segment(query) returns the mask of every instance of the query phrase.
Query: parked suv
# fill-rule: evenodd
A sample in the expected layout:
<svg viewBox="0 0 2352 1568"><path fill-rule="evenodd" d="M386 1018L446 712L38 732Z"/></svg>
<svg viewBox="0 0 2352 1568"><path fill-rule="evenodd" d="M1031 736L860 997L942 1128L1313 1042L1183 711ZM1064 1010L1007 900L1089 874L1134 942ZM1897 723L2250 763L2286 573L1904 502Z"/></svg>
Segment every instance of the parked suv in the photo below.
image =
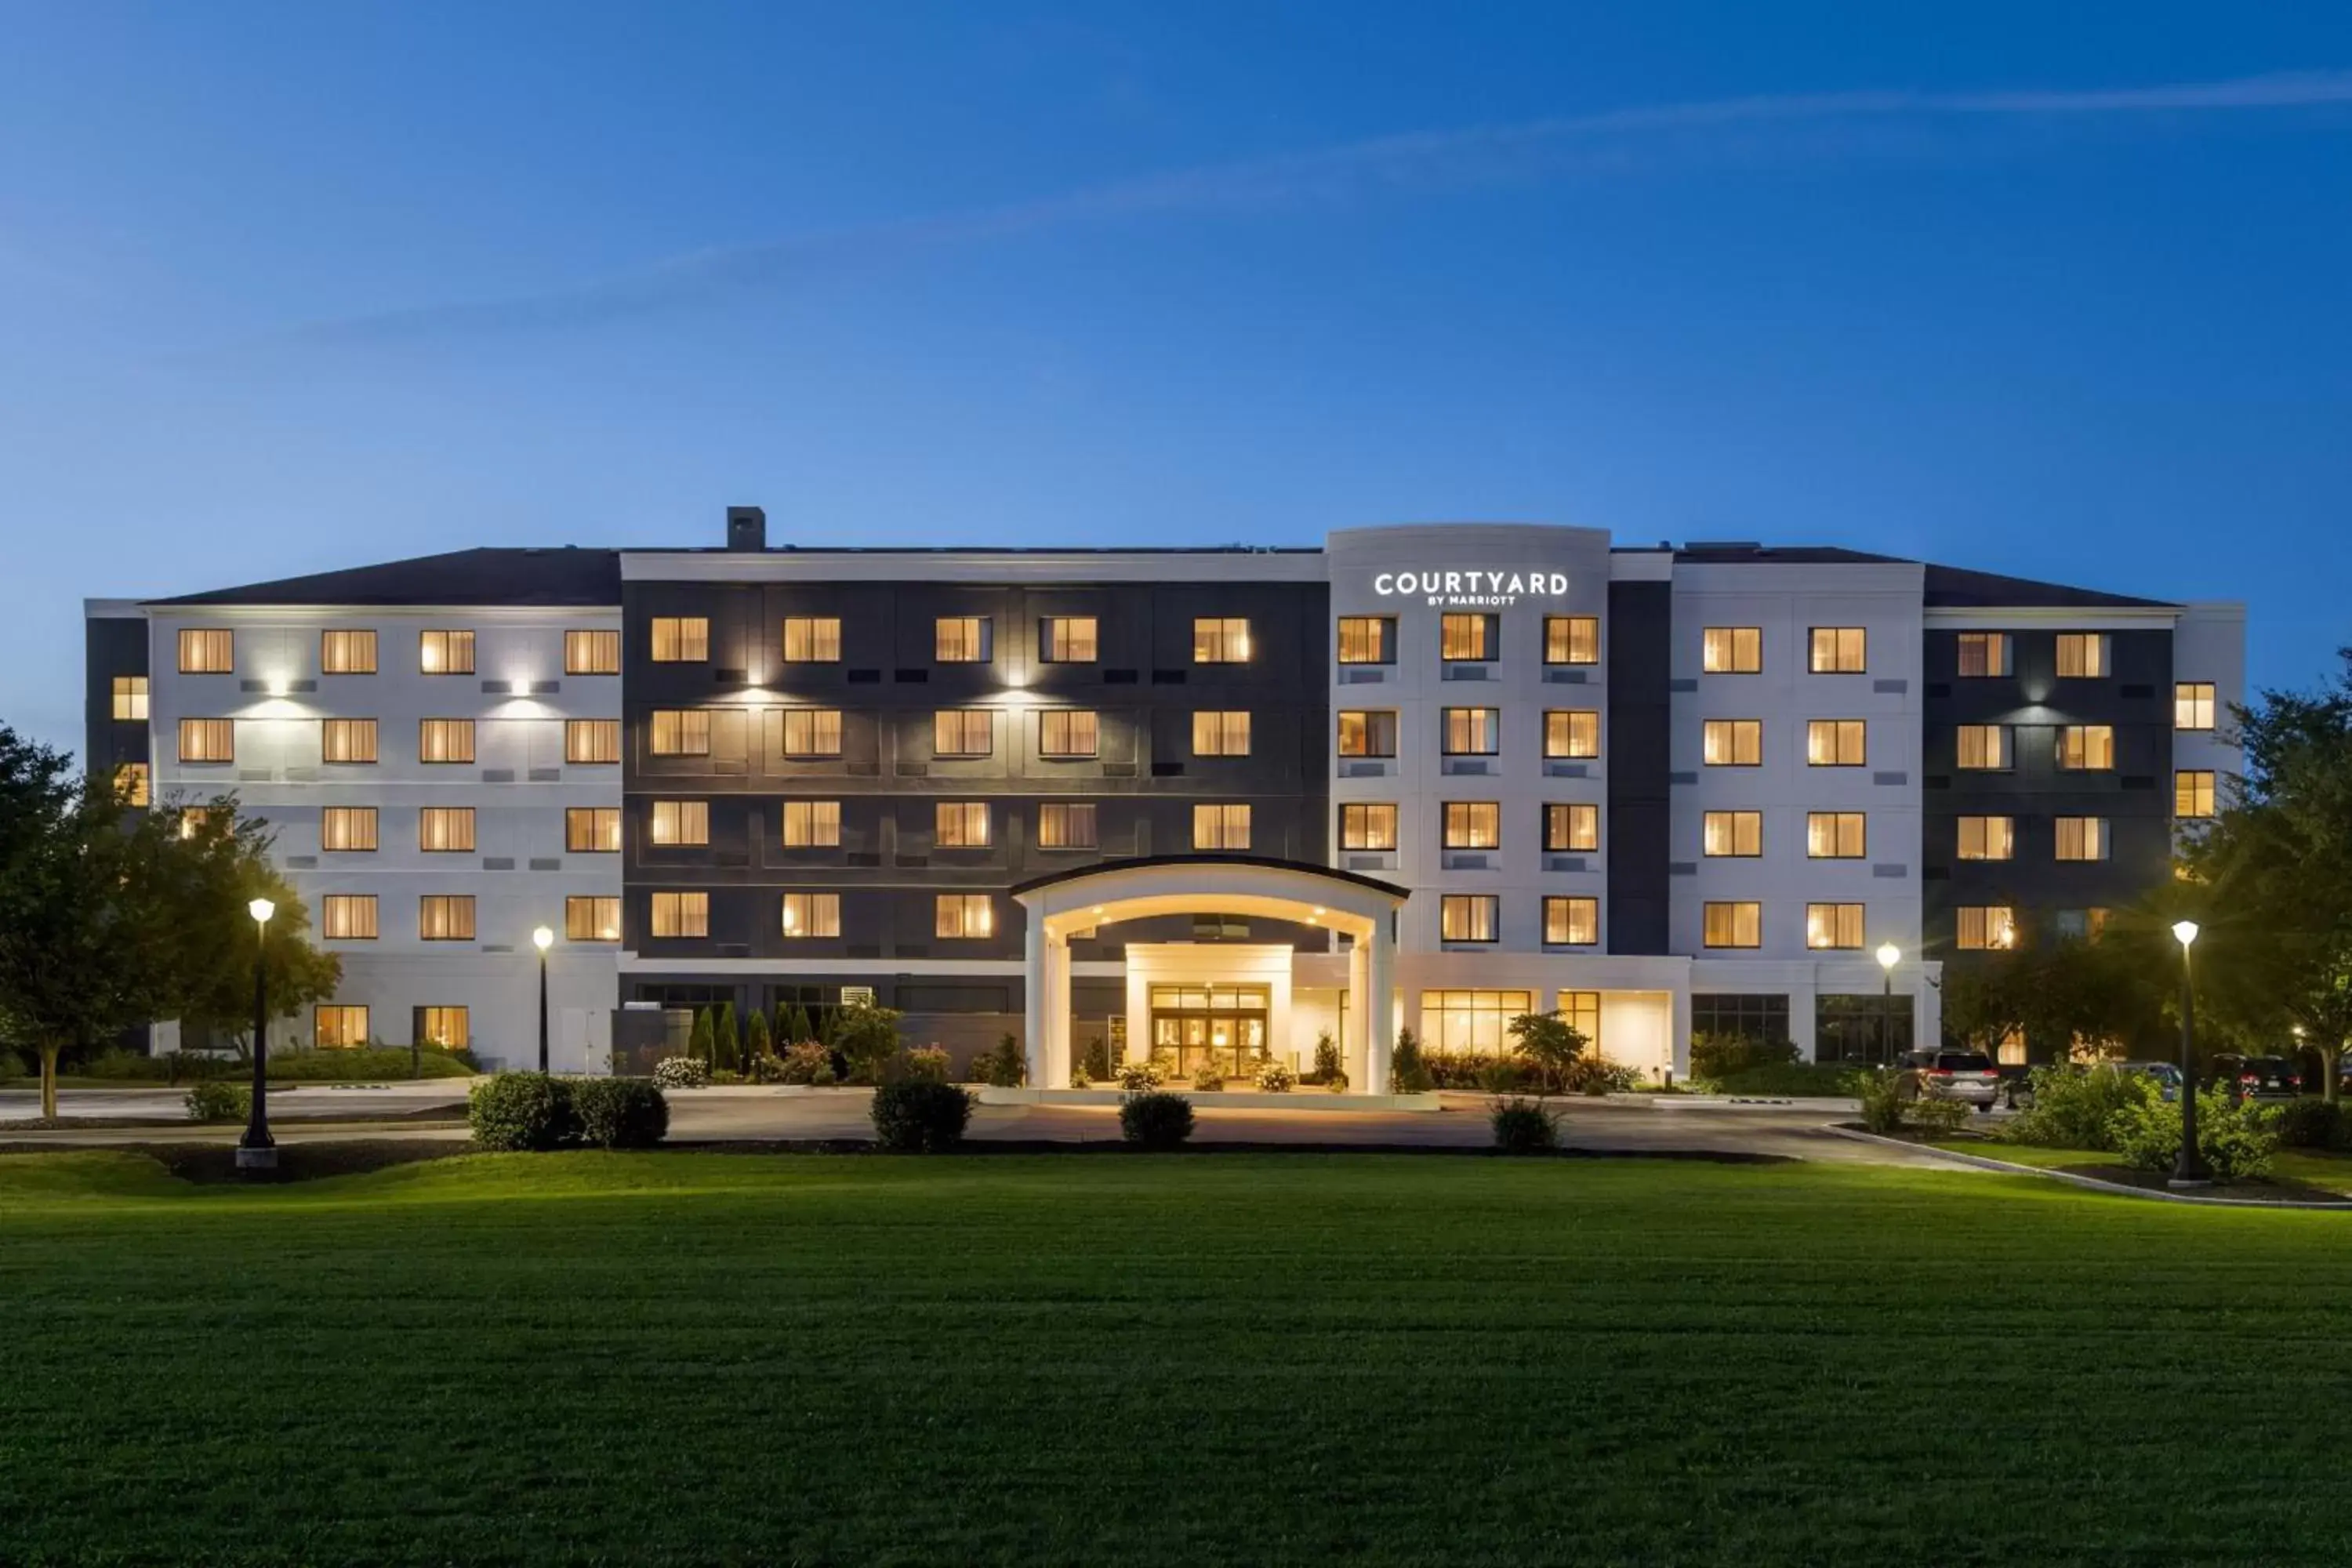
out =
<svg viewBox="0 0 2352 1568"><path fill-rule="evenodd" d="M2216 1088L2237 1098L2267 1100L2294 1099L2302 1092L2301 1076L2294 1064L2284 1057L2224 1055L2215 1058Z"/></svg>
<svg viewBox="0 0 2352 1568"><path fill-rule="evenodd" d="M1980 1111L1990 1111L2000 1090L2000 1079L1993 1061L1986 1053L1951 1050L1914 1050L1903 1058L1901 1090L1906 1098L1951 1099L1972 1104Z"/></svg>

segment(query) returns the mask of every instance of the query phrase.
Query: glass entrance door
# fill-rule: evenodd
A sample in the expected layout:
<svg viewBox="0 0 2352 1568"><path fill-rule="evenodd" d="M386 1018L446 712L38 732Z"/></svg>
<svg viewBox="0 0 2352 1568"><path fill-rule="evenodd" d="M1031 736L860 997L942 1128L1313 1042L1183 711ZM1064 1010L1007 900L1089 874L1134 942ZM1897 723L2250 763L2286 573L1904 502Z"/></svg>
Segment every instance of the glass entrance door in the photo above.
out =
<svg viewBox="0 0 2352 1568"><path fill-rule="evenodd" d="M1263 985L1195 985L1192 986L1153 985L1150 993L1152 1054L1175 1074L1187 1079L1209 1063L1228 1078L1254 1073L1267 1049L1270 988Z"/></svg>

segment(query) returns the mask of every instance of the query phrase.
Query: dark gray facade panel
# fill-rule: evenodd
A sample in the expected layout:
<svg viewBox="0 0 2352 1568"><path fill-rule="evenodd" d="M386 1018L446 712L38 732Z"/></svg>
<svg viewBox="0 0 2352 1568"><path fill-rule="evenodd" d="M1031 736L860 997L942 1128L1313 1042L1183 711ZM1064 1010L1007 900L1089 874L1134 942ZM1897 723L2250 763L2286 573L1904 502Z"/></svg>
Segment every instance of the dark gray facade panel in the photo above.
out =
<svg viewBox="0 0 2352 1568"><path fill-rule="evenodd" d="M1669 951L1669 856L1672 595L1669 582L1612 581L1609 590L1608 883L1608 952L1624 954L1664 954Z"/></svg>
<svg viewBox="0 0 2352 1568"><path fill-rule="evenodd" d="M148 628L143 617L92 617L85 620L86 669L84 766L89 773L107 777L123 763L150 762L149 727L145 721L121 721L112 717L114 678L149 676Z"/></svg>

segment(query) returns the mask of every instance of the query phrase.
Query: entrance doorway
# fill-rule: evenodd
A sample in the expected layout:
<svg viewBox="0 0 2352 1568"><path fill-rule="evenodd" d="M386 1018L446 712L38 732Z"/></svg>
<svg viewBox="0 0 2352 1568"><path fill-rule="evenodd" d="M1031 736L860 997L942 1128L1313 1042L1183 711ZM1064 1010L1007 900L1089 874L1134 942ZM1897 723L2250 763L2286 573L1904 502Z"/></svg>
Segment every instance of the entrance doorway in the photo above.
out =
<svg viewBox="0 0 2352 1568"><path fill-rule="evenodd" d="M1179 1075L1188 1078L1208 1064L1227 1077L1243 1077L1254 1072L1266 1053L1271 1000L1270 987L1246 984L1151 985L1149 995L1153 1057L1168 1059Z"/></svg>

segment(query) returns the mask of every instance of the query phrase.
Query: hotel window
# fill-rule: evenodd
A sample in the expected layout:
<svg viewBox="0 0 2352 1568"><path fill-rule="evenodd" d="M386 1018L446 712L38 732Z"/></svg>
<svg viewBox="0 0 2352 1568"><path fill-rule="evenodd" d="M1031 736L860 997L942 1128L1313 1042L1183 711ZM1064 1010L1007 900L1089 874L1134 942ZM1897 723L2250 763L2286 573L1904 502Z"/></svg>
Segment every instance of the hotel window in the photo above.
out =
<svg viewBox="0 0 2352 1568"><path fill-rule="evenodd" d="M1806 913L1806 946L1812 950L1859 950L1864 944L1864 905L1859 903L1808 903Z"/></svg>
<svg viewBox="0 0 2352 1568"><path fill-rule="evenodd" d="M1453 1053L1475 1052L1499 1055L1509 1046L1508 1026L1515 1017L1534 1013L1534 993L1522 990L1425 990L1420 994L1424 1049Z"/></svg>
<svg viewBox="0 0 2352 1568"><path fill-rule="evenodd" d="M1444 847L1452 849L1492 849L1499 847L1499 804L1492 802L1446 802L1443 809L1443 842Z"/></svg>
<svg viewBox="0 0 2352 1568"><path fill-rule="evenodd" d="M2057 765L2063 771L2096 771L2112 769L2115 765L2114 731L2110 725L2069 725L2060 729L2057 748Z"/></svg>
<svg viewBox="0 0 2352 1568"><path fill-rule="evenodd" d="M942 847L987 847L992 842L991 815L986 802L939 802L934 805L934 834L936 845Z"/></svg>
<svg viewBox="0 0 2352 1568"><path fill-rule="evenodd" d="M1338 662L1344 665L1372 664L1391 664L1395 662L1396 620L1390 616L1343 616L1338 620Z"/></svg>
<svg viewBox="0 0 2352 1568"><path fill-rule="evenodd" d="M2214 729L2216 705L2215 686L2209 682L2179 682L2175 688L2175 728L2181 731L2210 731Z"/></svg>
<svg viewBox="0 0 2352 1568"><path fill-rule="evenodd" d="M471 941L476 937L475 900L471 895L423 895L419 899L418 937L425 941Z"/></svg>
<svg viewBox="0 0 2352 1568"><path fill-rule="evenodd" d="M2216 773L2205 770L2182 770L2176 772L2174 816L2182 819L2210 818L2216 815Z"/></svg>
<svg viewBox="0 0 2352 1568"><path fill-rule="evenodd" d="M795 800L783 802L782 816L782 843L786 848L837 847L840 844L841 808L839 801Z"/></svg>
<svg viewBox="0 0 2352 1568"><path fill-rule="evenodd" d="M2056 637L2056 675L2063 679L2091 679L2103 678L2112 673L2107 634L2061 633Z"/></svg>
<svg viewBox="0 0 2352 1568"><path fill-rule="evenodd" d="M463 1005L425 1005L415 1008L414 1023L415 1037L418 1044L451 1051L467 1048L469 1044L469 1009Z"/></svg>
<svg viewBox="0 0 2352 1568"><path fill-rule="evenodd" d="M377 633L372 629L359 630L323 630L320 635L320 667L322 674L373 674L377 672Z"/></svg>
<svg viewBox="0 0 2352 1568"><path fill-rule="evenodd" d="M569 807L565 813L565 849L571 853L618 853L622 846L621 813L618 807Z"/></svg>
<svg viewBox="0 0 2352 1568"><path fill-rule="evenodd" d="M1251 657L1250 623L1246 618L1224 617L1221 618L1196 618L1193 622L1193 659L1196 664L1247 662Z"/></svg>
<svg viewBox="0 0 2352 1568"><path fill-rule="evenodd" d="M988 756L993 750L993 711L981 709L938 710L934 716L934 755L944 758Z"/></svg>
<svg viewBox="0 0 2352 1568"><path fill-rule="evenodd" d="M2110 853L2110 834L2107 819L2093 816L2060 816L2055 819L2055 859L2063 862L2107 860Z"/></svg>
<svg viewBox="0 0 2352 1568"><path fill-rule="evenodd" d="M701 800L654 800L649 819L649 843L655 847L691 847L709 845L709 803ZM787 803L787 817L793 805L804 805L808 803Z"/></svg>
<svg viewBox="0 0 2352 1568"><path fill-rule="evenodd" d="M210 818L211 814L207 808L200 806L184 806L178 813L178 837L183 840L190 840L198 837Z"/></svg>
<svg viewBox="0 0 2352 1568"><path fill-rule="evenodd" d="M144 676L117 676L111 679L111 717L120 721L144 721L149 716L149 679Z"/></svg>
<svg viewBox="0 0 2352 1568"><path fill-rule="evenodd" d="M1544 805L1544 849L1554 852L1591 852L1599 849L1599 808L1597 805L1551 803Z"/></svg>
<svg viewBox="0 0 2352 1568"><path fill-rule="evenodd" d="M1808 814L1807 854L1810 858L1861 858L1866 856L1866 815L1859 812L1814 812Z"/></svg>
<svg viewBox="0 0 2352 1568"><path fill-rule="evenodd" d="M1543 900L1544 942L1549 945L1592 945L1598 942L1598 899L1588 896L1548 896Z"/></svg>
<svg viewBox="0 0 2352 1568"><path fill-rule="evenodd" d="M1379 851L1392 850L1397 847L1398 807L1392 803L1345 804L1340 809L1340 831L1341 847L1346 850Z"/></svg>
<svg viewBox="0 0 2352 1568"><path fill-rule="evenodd" d="M184 719L180 725L178 758L182 763L227 763L234 761L234 724L228 719Z"/></svg>
<svg viewBox="0 0 2352 1568"><path fill-rule="evenodd" d="M313 1044L315 1048L355 1048L367 1045L370 1034L369 1009L364 1005L319 1005L314 1009Z"/></svg>
<svg viewBox="0 0 2352 1568"><path fill-rule="evenodd" d="M1974 632L1958 634L1957 674L1965 679L2006 677L2011 673L2010 634L1999 632Z"/></svg>
<svg viewBox="0 0 2352 1568"><path fill-rule="evenodd" d="M1497 657L1496 648L1498 642L1496 617L1483 614L1445 614L1441 616L1440 654L1444 661L1491 662Z"/></svg>
<svg viewBox="0 0 2352 1568"><path fill-rule="evenodd" d="M1441 941L1454 942L1492 942L1497 940L1499 897L1489 894L1443 894L1440 908Z"/></svg>
<svg viewBox="0 0 2352 1568"><path fill-rule="evenodd" d="M1055 759L1091 758L1098 752L1098 715L1091 710L1055 710L1039 713L1039 755Z"/></svg>
<svg viewBox="0 0 2352 1568"><path fill-rule="evenodd" d="M992 901L987 894L942 894L935 899L935 936L940 939L978 939L992 936L993 928Z"/></svg>
<svg viewBox="0 0 2352 1568"><path fill-rule="evenodd" d="M1245 804L1218 805L1203 804L1193 806L1193 849L1198 850L1242 851L1250 848L1251 830L1251 806Z"/></svg>
<svg viewBox="0 0 2352 1568"><path fill-rule="evenodd" d="M707 617L656 616L652 618L650 627L650 657L653 663L691 663L707 662L709 656L709 623Z"/></svg>
<svg viewBox="0 0 2352 1568"><path fill-rule="evenodd" d="M656 891L651 895L650 914L651 935L656 938L701 938L709 935L709 894L703 891Z"/></svg>
<svg viewBox="0 0 2352 1568"><path fill-rule="evenodd" d="M1442 752L1448 755L1494 755L1499 752L1499 710L1491 708L1446 708L1442 710Z"/></svg>
<svg viewBox="0 0 2352 1568"><path fill-rule="evenodd" d="M324 852L373 852L378 849L378 813L374 806L330 806L322 809L320 827L320 849Z"/></svg>
<svg viewBox="0 0 2352 1568"><path fill-rule="evenodd" d="M652 756L707 756L709 752L709 712L700 710L656 710L650 715L649 747Z"/></svg>
<svg viewBox="0 0 2352 1568"><path fill-rule="evenodd" d="M570 896L565 899L565 940L583 942L616 942L620 939L621 900L617 896Z"/></svg>
<svg viewBox="0 0 2352 1568"><path fill-rule="evenodd" d="M378 721L373 719L331 719L322 721L321 741L321 760L328 764L373 764L378 761Z"/></svg>
<svg viewBox="0 0 2352 1568"><path fill-rule="evenodd" d="M608 720L570 720L565 722L566 763L584 764L607 764L620 763L620 721ZM701 715L704 739L703 749L707 752L707 715Z"/></svg>
<svg viewBox="0 0 2352 1568"><path fill-rule="evenodd" d="M934 661L938 663L982 663L990 660L992 642L991 618L980 616L943 616L935 618Z"/></svg>
<svg viewBox="0 0 2352 1568"><path fill-rule="evenodd" d="M135 762L120 764L115 771L114 779L117 796L127 805L137 808L146 808L151 803L150 770L148 763Z"/></svg>
<svg viewBox="0 0 2352 1568"><path fill-rule="evenodd" d="M1339 756L1361 758L1390 758L1397 755L1397 714L1387 710L1343 710L1339 713L1338 744Z"/></svg>
<svg viewBox="0 0 2352 1568"><path fill-rule="evenodd" d="M1196 757L1241 757L1249 755L1251 751L1251 715L1244 710L1197 710L1192 717L1192 754Z"/></svg>
<svg viewBox="0 0 2352 1568"><path fill-rule="evenodd" d="M1716 810L1704 813L1702 853L1706 858L1754 858L1761 855L1761 812L1750 810Z"/></svg>
<svg viewBox="0 0 2352 1568"><path fill-rule="evenodd" d="M1092 663L1098 659L1097 619L1093 616L1056 616L1045 618L1040 625L1040 660L1048 663Z"/></svg>
<svg viewBox="0 0 2352 1568"><path fill-rule="evenodd" d="M2010 736L2007 725L1960 725L1957 731L1956 762L1958 768L1966 771L2000 771L2010 767Z"/></svg>
<svg viewBox="0 0 2352 1568"><path fill-rule="evenodd" d="M786 758L810 758L838 757L842 752L842 712L837 710L806 709L786 709L782 715L782 751Z"/></svg>
<svg viewBox="0 0 2352 1568"><path fill-rule="evenodd" d="M1595 710L1548 710L1544 715L1544 755L1548 758L1590 759L1598 757L1600 745L1599 713Z"/></svg>
<svg viewBox="0 0 2352 1568"><path fill-rule="evenodd" d="M835 938L840 936L840 906L838 894L828 892L803 892L784 894L782 902L782 935L787 939Z"/></svg>
<svg viewBox="0 0 2352 1568"><path fill-rule="evenodd" d="M2008 816L1963 816L1958 819L1958 858L1964 860L2005 861L2013 858L2014 819Z"/></svg>
<svg viewBox="0 0 2352 1568"><path fill-rule="evenodd" d="M2094 941L2103 934L2109 914L2109 910L2100 906L2083 909L2068 909L2056 911L2053 925L2055 933L2060 940Z"/></svg>
<svg viewBox="0 0 2352 1568"><path fill-rule="evenodd" d="M1965 906L1958 910L1958 948L1968 951L2009 950L2017 946L2018 930L2014 910L2007 906Z"/></svg>
<svg viewBox="0 0 2352 1568"><path fill-rule="evenodd" d="M1544 662L1549 665L1596 665L1600 658L1599 618L1591 616L1546 616L1544 622Z"/></svg>
<svg viewBox="0 0 2352 1568"><path fill-rule="evenodd" d="M1810 670L1813 673L1861 673L1866 670L1866 635L1864 627L1812 627L1810 634Z"/></svg>
<svg viewBox="0 0 2352 1568"><path fill-rule="evenodd" d="M1863 720L1814 720L1808 722L1807 760L1810 766L1864 766L1866 760L1866 726Z"/></svg>
<svg viewBox="0 0 2352 1568"><path fill-rule="evenodd" d="M321 932L327 940L375 941L379 933L376 896L372 894L329 894L322 899Z"/></svg>
<svg viewBox="0 0 2352 1568"><path fill-rule="evenodd" d="M788 616L782 621L782 660L788 663L838 663L841 658L841 622L838 617Z"/></svg>
<svg viewBox="0 0 2352 1568"><path fill-rule="evenodd" d="M419 759L422 763L472 763L475 759L475 731L473 721L463 719L427 719L420 721Z"/></svg>
<svg viewBox="0 0 2352 1568"><path fill-rule="evenodd" d="M1038 847L1055 849L1092 849L1097 846L1096 807L1093 803L1046 803L1039 806Z"/></svg>
<svg viewBox="0 0 2352 1568"><path fill-rule="evenodd" d="M567 630L564 636L564 670L567 675L618 675L620 671L620 634L614 630Z"/></svg>
<svg viewBox="0 0 2352 1568"><path fill-rule="evenodd" d="M1703 763L1708 766L1760 766L1761 722L1757 720L1707 720L1703 724Z"/></svg>
<svg viewBox="0 0 2352 1568"><path fill-rule="evenodd" d="M177 666L180 673L230 673L234 667L233 632L226 629L183 629L177 636Z"/></svg>
<svg viewBox="0 0 2352 1568"><path fill-rule="evenodd" d="M471 674L475 672L475 633L468 629L435 629L421 631L419 635L419 670L425 675L446 675Z"/></svg>
<svg viewBox="0 0 2352 1568"><path fill-rule="evenodd" d="M1601 993L1593 991L1563 991L1559 994L1559 1011L1584 1043L1586 1050L1598 1054L1601 1038Z"/></svg>
<svg viewBox="0 0 2352 1568"><path fill-rule="evenodd" d="M1761 627L1735 627L1711 626L1703 629L1702 668L1704 673L1759 673L1761 668Z"/></svg>
<svg viewBox="0 0 2352 1568"><path fill-rule="evenodd" d="M1755 948L1760 945L1760 903L1753 901L1708 901L1703 905L1703 945L1709 948Z"/></svg>

